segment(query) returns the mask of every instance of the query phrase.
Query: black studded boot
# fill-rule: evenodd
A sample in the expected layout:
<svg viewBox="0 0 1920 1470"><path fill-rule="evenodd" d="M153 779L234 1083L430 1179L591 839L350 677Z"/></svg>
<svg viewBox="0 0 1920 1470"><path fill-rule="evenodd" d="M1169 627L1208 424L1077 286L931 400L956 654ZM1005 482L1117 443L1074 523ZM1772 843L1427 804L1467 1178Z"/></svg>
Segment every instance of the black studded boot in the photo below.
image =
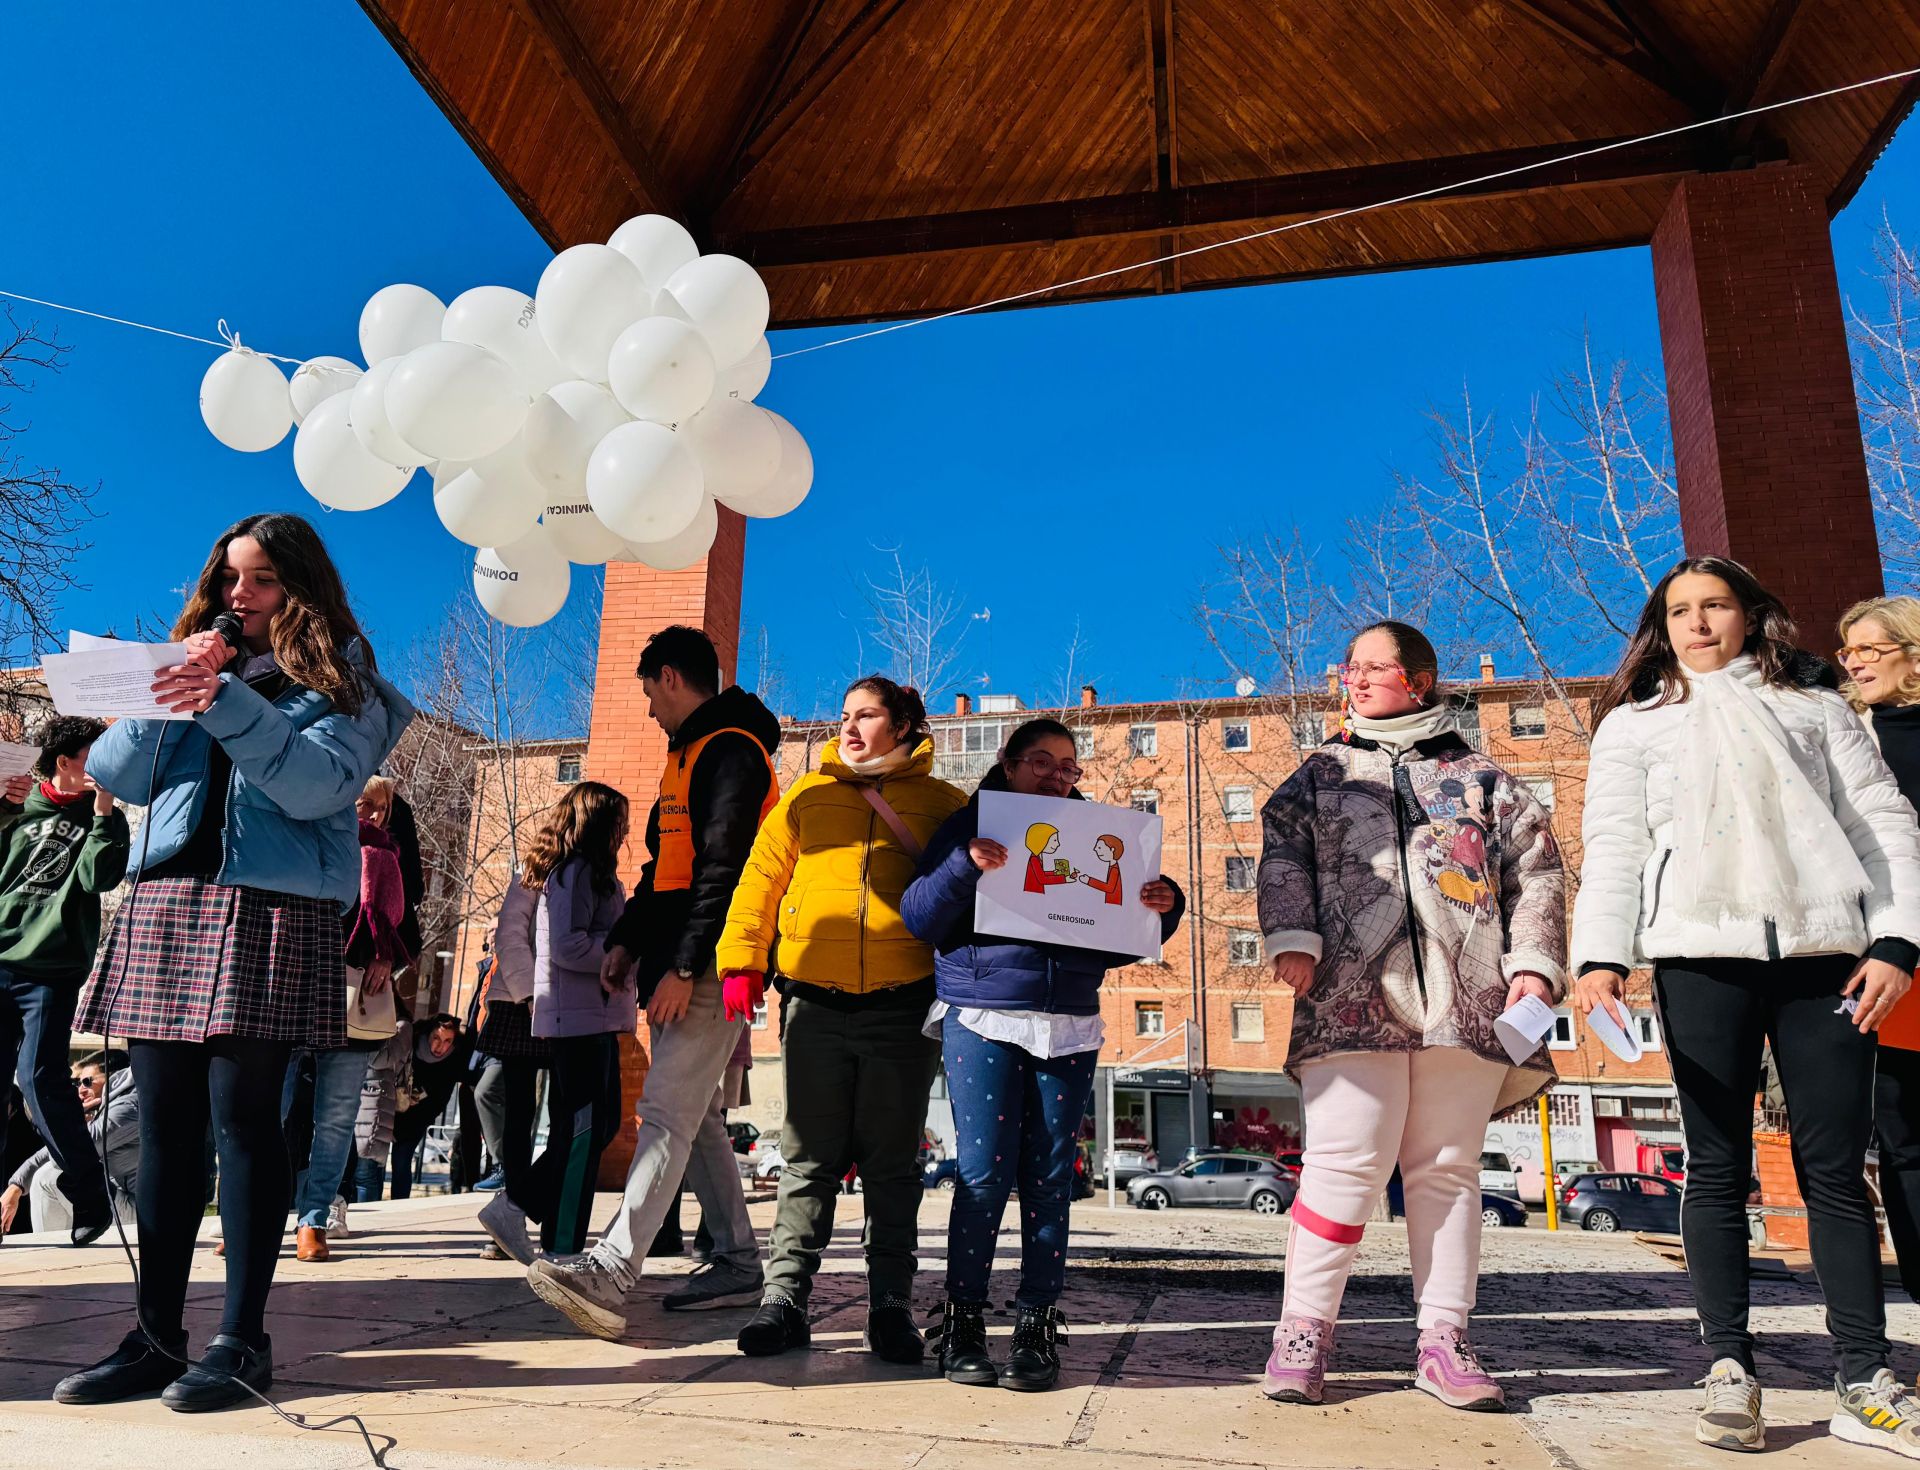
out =
<svg viewBox="0 0 1920 1470"><path fill-rule="evenodd" d="M1056 1308L1020 1306L1017 1311L1010 1355L1002 1383L1007 1388L1022 1391L1042 1391L1052 1389L1057 1383L1061 1366L1056 1339L1065 1333L1065 1319Z"/></svg>
<svg viewBox="0 0 1920 1470"><path fill-rule="evenodd" d="M939 1369L949 1381L970 1386L994 1387L999 1383L999 1374L989 1354L983 1305L958 1303L948 1299L942 1306L940 1319L930 1335L929 1345L937 1348Z"/></svg>

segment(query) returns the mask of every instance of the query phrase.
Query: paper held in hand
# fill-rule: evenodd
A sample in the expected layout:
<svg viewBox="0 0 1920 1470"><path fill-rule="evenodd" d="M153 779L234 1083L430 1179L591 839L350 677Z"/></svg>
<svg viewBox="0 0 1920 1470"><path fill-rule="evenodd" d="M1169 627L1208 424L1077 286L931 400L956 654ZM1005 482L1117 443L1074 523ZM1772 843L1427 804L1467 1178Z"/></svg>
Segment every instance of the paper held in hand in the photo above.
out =
<svg viewBox="0 0 1920 1470"><path fill-rule="evenodd" d="M1005 866L982 875L976 894L975 928L984 933L1143 957L1157 956L1161 948L1161 917L1139 901L1142 884L1160 877L1162 826L1159 816L1086 801L989 791L980 793L978 836L1001 843L1009 853Z"/></svg>
<svg viewBox="0 0 1920 1470"><path fill-rule="evenodd" d="M45 655L41 669L54 708L61 714L107 719L134 717L153 719L192 719L191 713L174 714L157 703L151 687L156 670L182 664L186 659L185 644L175 642L152 644L119 641L76 632L70 635L69 653Z"/></svg>
<svg viewBox="0 0 1920 1470"><path fill-rule="evenodd" d="M1515 1065L1523 1065L1533 1057L1543 1040L1553 1028L1556 1020L1553 1010L1535 995L1527 994L1494 1020L1495 1033Z"/></svg>
<svg viewBox="0 0 1920 1470"><path fill-rule="evenodd" d="M36 746L0 740L0 781L33 772L42 751Z"/></svg>

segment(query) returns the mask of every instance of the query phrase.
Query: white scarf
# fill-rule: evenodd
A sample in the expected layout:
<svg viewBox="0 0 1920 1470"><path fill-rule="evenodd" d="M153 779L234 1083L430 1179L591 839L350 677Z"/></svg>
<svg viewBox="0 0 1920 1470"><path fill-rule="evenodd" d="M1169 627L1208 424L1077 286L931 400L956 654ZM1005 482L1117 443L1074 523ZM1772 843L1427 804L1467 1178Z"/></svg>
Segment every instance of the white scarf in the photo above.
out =
<svg viewBox="0 0 1920 1470"><path fill-rule="evenodd" d="M1349 717L1355 733L1396 753L1409 749L1418 742L1454 730L1456 722L1452 708L1444 700L1437 704L1401 715L1375 719L1351 710Z"/></svg>
<svg viewBox="0 0 1920 1470"><path fill-rule="evenodd" d="M1667 870L1677 909L1690 922L1712 924L1770 918L1785 927L1803 931L1815 915L1851 912L1871 883L1836 816L1796 762L1784 728L1763 697L1761 672L1752 656L1744 654L1714 674L1688 674L1691 698L1672 750L1675 859Z"/></svg>
<svg viewBox="0 0 1920 1470"><path fill-rule="evenodd" d="M857 777L867 780L877 780L897 773L905 768L911 761L913 753L903 741L882 755L862 760L851 759L843 752L838 753L839 761Z"/></svg>

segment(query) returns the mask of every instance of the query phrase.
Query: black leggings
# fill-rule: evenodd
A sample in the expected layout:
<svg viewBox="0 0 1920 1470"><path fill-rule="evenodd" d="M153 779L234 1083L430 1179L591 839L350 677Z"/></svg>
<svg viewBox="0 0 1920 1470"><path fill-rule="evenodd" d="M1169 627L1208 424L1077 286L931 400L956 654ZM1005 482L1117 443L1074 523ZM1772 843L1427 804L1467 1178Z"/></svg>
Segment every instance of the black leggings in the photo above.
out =
<svg viewBox="0 0 1920 1470"><path fill-rule="evenodd" d="M526 1213L539 1224L541 1249L560 1254L576 1254L584 1250L601 1155L619 1131L622 1119L622 1090L617 1034L555 1038L548 1080L549 1131L546 1145L529 1169L527 1192L534 1205ZM508 1173L508 1189L513 1189L513 1175Z"/></svg>
<svg viewBox="0 0 1920 1470"><path fill-rule="evenodd" d="M1807 1206L1813 1263L1823 1292L1838 1371L1847 1383L1865 1382L1889 1362L1876 1218L1863 1172L1873 1120L1876 1041L1838 1011L1842 990L1858 961L1842 955L1767 961L1724 959L1662 961L1654 979L1686 1137L1687 1167L1680 1228L1704 1342L1715 1359L1729 1356L1754 1372L1753 1339L1749 1329L1747 1198L1752 1175L1753 1111L1764 1042L1770 1042L1786 1098L1796 1179Z"/></svg>
<svg viewBox="0 0 1920 1470"><path fill-rule="evenodd" d="M280 1119L280 1099L291 1049L288 1043L219 1035L203 1043L132 1040L128 1048L140 1101L141 1157L136 1189L141 1274L139 1300L141 1323L154 1338L170 1347L184 1340L183 1307L208 1181L205 1141L211 1121L219 1165L219 1203L225 1244L226 1294L220 1330L258 1347L266 1343L264 1316L285 1224L292 1176Z"/></svg>

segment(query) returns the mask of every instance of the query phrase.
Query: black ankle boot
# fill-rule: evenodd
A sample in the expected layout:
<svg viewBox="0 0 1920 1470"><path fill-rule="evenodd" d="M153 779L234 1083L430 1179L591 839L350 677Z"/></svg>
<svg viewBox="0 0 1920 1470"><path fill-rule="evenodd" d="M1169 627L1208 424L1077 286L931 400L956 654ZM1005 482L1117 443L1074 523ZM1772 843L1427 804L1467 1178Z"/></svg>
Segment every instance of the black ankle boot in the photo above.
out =
<svg viewBox="0 0 1920 1470"><path fill-rule="evenodd" d="M874 1356L888 1363L916 1366L924 1362L925 1342L914 1323L910 1307L896 1302L869 1307L864 1342Z"/></svg>
<svg viewBox="0 0 1920 1470"><path fill-rule="evenodd" d="M1007 1370L1002 1382L1007 1388L1024 1391L1044 1391L1056 1386L1060 1370L1057 1337L1065 1332L1064 1317L1053 1307L1036 1308L1023 1306L1018 1308Z"/></svg>
<svg viewBox="0 0 1920 1470"><path fill-rule="evenodd" d="M940 1372L950 1381L971 1386L997 1386L999 1374L989 1354L983 1306L979 1304L963 1304L948 1300L943 1304L940 1321L934 1331L933 1338L938 1347Z"/></svg>
<svg viewBox="0 0 1920 1470"><path fill-rule="evenodd" d="M79 1405L105 1404L165 1389L186 1371L186 1338L168 1345L173 1357L162 1352L141 1329L128 1332L115 1352L97 1364L61 1379L51 1395L56 1402Z"/></svg>
<svg viewBox="0 0 1920 1470"><path fill-rule="evenodd" d="M752 1357L770 1356L810 1345L810 1330L805 1312L791 1303L780 1299L769 1299L763 1301L738 1335L737 1347L742 1354Z"/></svg>
<svg viewBox="0 0 1920 1470"><path fill-rule="evenodd" d="M97 1202L73 1207L70 1231L70 1242L72 1246L81 1247L91 1244L107 1231L113 1222L112 1207L106 1196L102 1195Z"/></svg>
<svg viewBox="0 0 1920 1470"><path fill-rule="evenodd" d="M222 1333L212 1340L204 1357L162 1393L162 1402L177 1412L204 1412L254 1402L253 1392L265 1393L272 1385L271 1341L265 1338L261 1347L255 1348L236 1335Z"/></svg>

